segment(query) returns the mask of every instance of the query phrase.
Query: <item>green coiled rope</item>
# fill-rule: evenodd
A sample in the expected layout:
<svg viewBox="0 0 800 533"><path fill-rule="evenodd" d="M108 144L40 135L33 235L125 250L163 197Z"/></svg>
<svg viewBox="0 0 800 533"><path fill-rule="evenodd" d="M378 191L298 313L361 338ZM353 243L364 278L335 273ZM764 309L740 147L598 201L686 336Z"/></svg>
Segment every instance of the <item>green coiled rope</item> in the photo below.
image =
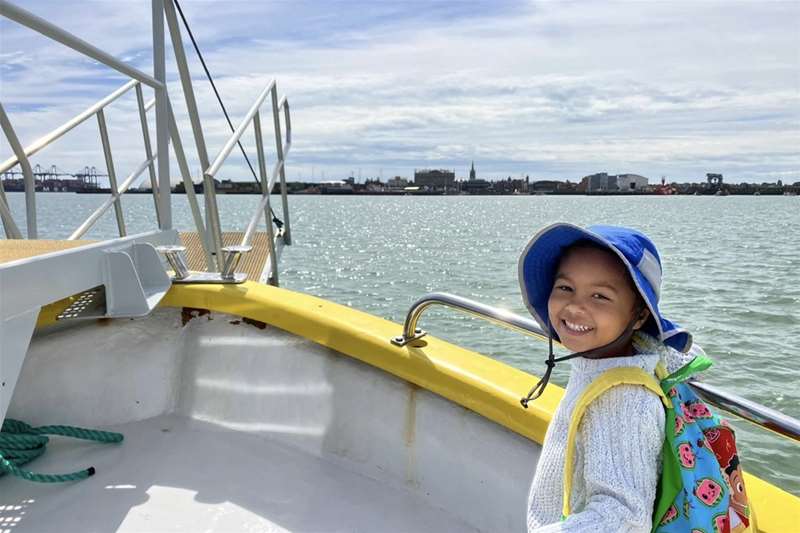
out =
<svg viewBox="0 0 800 533"><path fill-rule="evenodd" d="M18 467L42 455L45 451L49 438L45 435L53 435L66 436L86 440L107 443L117 443L122 441L124 437L119 433L96 430L70 426L58 425L43 426L35 428L23 422L12 419L6 419L3 423L0 432L0 476L7 473L35 482L50 483L80 480L94 475L95 471L94 467L66 474L41 474L32 472Z"/></svg>

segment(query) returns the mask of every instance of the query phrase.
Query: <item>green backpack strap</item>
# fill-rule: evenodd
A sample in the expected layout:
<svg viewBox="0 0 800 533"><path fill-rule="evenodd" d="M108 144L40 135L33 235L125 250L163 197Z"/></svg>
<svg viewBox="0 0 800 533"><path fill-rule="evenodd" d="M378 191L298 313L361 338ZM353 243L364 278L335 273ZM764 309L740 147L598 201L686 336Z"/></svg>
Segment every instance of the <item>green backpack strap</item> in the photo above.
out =
<svg viewBox="0 0 800 533"><path fill-rule="evenodd" d="M653 519L653 530L654 532L683 488L682 470L676 450L675 435L676 419L677 415L671 402L666 412L665 441L661 454L662 470L657 489ZM712 365L712 361L704 355L698 355L674 373L667 375L665 368L660 374L657 368L657 374L661 382L662 390L669 395L671 388L686 381L695 374L706 370Z"/></svg>
<svg viewBox="0 0 800 533"><path fill-rule="evenodd" d="M562 510L563 518L569 516L571 510L570 505L570 499L574 466L574 459L575 441L580 423L586 410L591 403L606 391L616 386L625 384L636 385L641 385L659 396L667 409L671 408L671 403L665 394L656 378L639 367L619 367L607 370L599 376L583 391L576 404L573 411L568 431L565 464L563 478L563 506Z"/></svg>

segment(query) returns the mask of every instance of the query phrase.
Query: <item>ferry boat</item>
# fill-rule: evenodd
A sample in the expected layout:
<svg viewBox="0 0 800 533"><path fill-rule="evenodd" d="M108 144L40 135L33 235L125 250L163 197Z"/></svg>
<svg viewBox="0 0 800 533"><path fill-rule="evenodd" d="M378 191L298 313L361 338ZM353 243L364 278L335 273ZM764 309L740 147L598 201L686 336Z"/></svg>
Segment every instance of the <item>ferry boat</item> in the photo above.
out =
<svg viewBox="0 0 800 533"><path fill-rule="evenodd" d="M483 304L443 293L421 296L402 325L316 297L280 288L277 265L282 248L292 242L284 169L292 142L290 104L270 81L214 159L209 156L198 114L173 0L153 0L154 75L144 73L19 6L1 0L0 14L130 77L130 81L70 121L28 146L17 138L11 119L0 105L0 122L14 154L0 169L20 166L25 177L25 224L17 223L0 188L0 216L6 236L0 245L0 419L23 421L23 433L65 434L113 443L96 443L53 437L41 458L19 467L3 460L0 481L0 525L10 532L87 531L255 531L508 532L525 530L525 501L547 426L564 391L552 385L526 410L519 403L536 378L524 372L426 333L418 327L424 310L439 304L542 339L543 334L532 320ZM98 119L112 194L67 240L37 240L37 204L29 158L84 121ZM252 127L256 136L261 202L245 230L224 232L216 207L213 181L245 131ZM147 158L124 179L118 182L104 124L104 111L128 91L136 91ZM759 532L795 532L800 522L800 499L757 477L745 476ZM166 88L165 34L169 33L205 184L201 210ZM711 402L798 441L800 424L789 417L702 383L694 384ZM147 171L151 178L157 227L146 233L127 235L119 198ZM179 235L172 225L168 149L170 145L184 184L196 231ZM114 208L120 237L97 242L81 240L100 215ZM267 168L261 125L263 110L274 123L275 166ZM280 187L281 218L274 213L269 192ZM151 143L147 112L155 112L155 143ZM65 428L61 424L103 430L99 432ZM39 440L30 453L40 453L44 444ZM144 88L156 95L145 103ZM51 473L75 472L64 479Z"/></svg>

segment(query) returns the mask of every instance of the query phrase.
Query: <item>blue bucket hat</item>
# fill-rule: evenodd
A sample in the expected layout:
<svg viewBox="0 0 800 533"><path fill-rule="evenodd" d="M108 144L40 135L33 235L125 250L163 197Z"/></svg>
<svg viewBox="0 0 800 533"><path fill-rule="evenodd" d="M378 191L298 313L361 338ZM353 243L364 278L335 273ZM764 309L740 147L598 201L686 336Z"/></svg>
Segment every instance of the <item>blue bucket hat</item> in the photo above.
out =
<svg viewBox="0 0 800 533"><path fill-rule="evenodd" d="M558 341L557 335L549 325L548 314L548 301L560 259L565 249L580 240L592 241L616 254L625 266L651 314L651 319L647 320L641 330L671 347L686 353L692 345L692 335L662 316L658 307L662 275L660 256L653 242L641 232L625 227L598 225L582 228L568 223L557 223L543 229L532 238L525 248L519 260L518 272L524 302L536 321Z"/></svg>

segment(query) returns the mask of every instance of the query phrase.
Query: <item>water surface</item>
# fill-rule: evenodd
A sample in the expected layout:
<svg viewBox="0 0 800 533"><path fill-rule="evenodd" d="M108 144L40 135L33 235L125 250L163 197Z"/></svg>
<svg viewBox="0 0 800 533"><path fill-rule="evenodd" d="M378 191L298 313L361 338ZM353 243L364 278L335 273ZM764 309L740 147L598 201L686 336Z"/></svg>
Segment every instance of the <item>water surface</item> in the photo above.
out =
<svg viewBox="0 0 800 533"><path fill-rule="evenodd" d="M800 197L654 197L456 196L450 197L290 196L293 246L285 248L279 277L284 287L317 295L401 323L412 301L431 291L449 292L526 315L517 281L517 258L531 235L551 222L622 224L635 227L651 236L661 251L665 269L661 309L667 317L689 329L716 363L705 378L712 383L800 419L800 280ZM538 375L543 371L546 346L534 340L447 310L428 311L421 325L431 333ZM739 421L737 424L745 468L800 496L800 446ZM40 238L65 238L105 199L99 195L52 194L38 194ZM255 196L220 196L219 203L224 229L243 230L259 199ZM142 194L123 197L128 232L146 231L155 227L151 197ZM181 230L193 229L185 196L175 196L174 223ZM116 223L111 209L87 238L101 238L115 235ZM24 199L21 193L8 194L19 225L24 222ZM566 366L557 370L553 381L564 384Z"/></svg>

